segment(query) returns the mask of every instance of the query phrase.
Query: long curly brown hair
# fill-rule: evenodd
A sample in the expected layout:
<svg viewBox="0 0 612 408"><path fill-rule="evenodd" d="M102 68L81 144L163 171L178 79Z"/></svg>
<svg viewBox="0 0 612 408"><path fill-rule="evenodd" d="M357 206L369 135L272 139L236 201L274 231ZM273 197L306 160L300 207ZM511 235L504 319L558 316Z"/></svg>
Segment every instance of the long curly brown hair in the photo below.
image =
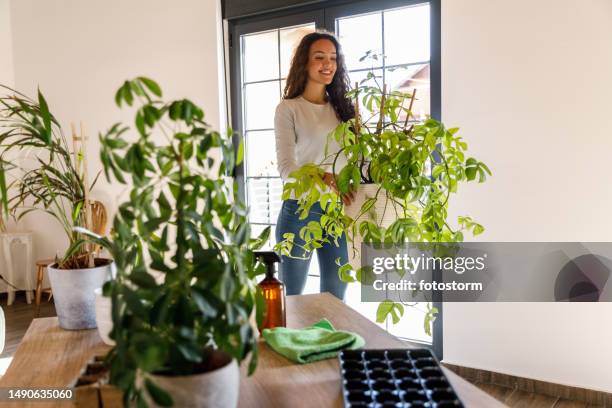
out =
<svg viewBox="0 0 612 408"><path fill-rule="evenodd" d="M336 49L336 63L337 67L333 80L326 88L328 99L340 120L346 121L355 117L355 109L351 102L345 95L349 89L349 79L340 44L334 35L325 31L317 31L304 36L297 47L293 56L283 95L283 99L292 99L298 97L304 92L308 79L308 67L310 47L316 41L322 39L326 39L332 42Z"/></svg>

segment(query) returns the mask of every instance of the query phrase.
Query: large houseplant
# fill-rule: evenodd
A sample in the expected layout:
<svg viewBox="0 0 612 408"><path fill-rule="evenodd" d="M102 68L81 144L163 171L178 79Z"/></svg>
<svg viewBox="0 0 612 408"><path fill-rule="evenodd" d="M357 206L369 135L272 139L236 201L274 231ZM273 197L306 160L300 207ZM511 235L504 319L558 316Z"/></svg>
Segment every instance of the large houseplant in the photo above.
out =
<svg viewBox="0 0 612 408"><path fill-rule="evenodd" d="M442 122L430 117L419 121L411 115L416 92L389 91L372 72L349 92L348 96L354 101L357 114L355 118L339 124L329 137L335 138L341 149L329 155L320 163L309 164L291 174L293 180L284 185L283 198L298 197L300 214L305 217L314 203L319 200L324 211L319 222L311 222L301 230L299 242L293 234L285 234L283 241L277 244L277 249L288 255L297 243L309 251L325 242L333 242L345 232L352 245L349 249L355 262L340 266L340 278L347 282L358 281L365 283L371 278L371 268L359 266L360 242L365 241L399 245L410 242L462 242L466 231L478 235L485 229L468 216L459 217L456 227L450 225L448 211L451 195L456 192L459 184L468 181L484 182L490 171L484 163L466 155L467 143L457 134L458 128L446 128ZM383 322L390 317L396 324L404 312L404 304L387 299L378 305L377 322ZM356 202L350 206L345 206L337 193L328 189L324 179L323 164L331 166L338 194L356 193ZM424 319L425 332L431 335L431 323L437 310L428 303ZM348 163L340 169L336 164L342 155Z"/></svg>
<svg viewBox="0 0 612 408"><path fill-rule="evenodd" d="M74 228L79 227L91 228L90 204L87 196L95 181L88 187L83 164L81 151L71 151L60 124L52 114L42 93L38 92L37 101L10 88L0 85L7 94L0 97L0 200L2 204L1 213L12 214L17 221L32 211L41 211L50 215L59 222L69 242L68 248L48 269L60 326L67 329L82 329L95 327L94 290L100 287L109 276L111 260L94 258L94 250ZM17 155L25 153L26 158L17 159Z"/></svg>
<svg viewBox="0 0 612 408"><path fill-rule="evenodd" d="M237 363L251 353L250 371L256 367L256 340L249 318L258 304L257 313L262 311L261 297L257 295L254 277L265 270L256 261L252 250L264 244L269 233L268 228L257 239L251 239L246 207L238 200L236 183L229 177L242 156L242 147L235 156L230 133L227 138L212 130L204 120L204 112L191 101L184 99L166 102L161 100L162 91L154 81L141 77L124 83L116 94L117 105L136 106L134 136L127 138L129 128L118 123L100 137L102 148L100 156L107 176L123 184L129 179L132 185L129 197L119 207L113 223L113 232L110 238L92 237L96 242L108 248L116 261L117 278L104 285L104 294L111 297L113 327L110 334L115 343L107 358L110 369L110 381L123 390L126 405L149 403L180 406L219 406L228 407L237 405L238 369Z"/></svg>

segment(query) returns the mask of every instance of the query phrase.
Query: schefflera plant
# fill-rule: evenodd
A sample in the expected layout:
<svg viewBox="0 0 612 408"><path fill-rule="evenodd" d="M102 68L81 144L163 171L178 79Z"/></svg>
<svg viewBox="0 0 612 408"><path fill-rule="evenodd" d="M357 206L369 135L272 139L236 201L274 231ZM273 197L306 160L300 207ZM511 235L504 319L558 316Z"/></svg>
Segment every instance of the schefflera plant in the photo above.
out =
<svg viewBox="0 0 612 408"><path fill-rule="evenodd" d="M335 242L345 232L350 243L359 235L362 242L381 243L387 246L409 243L448 243L463 241L466 231L478 236L485 228L468 216L459 216L455 227L450 226L448 210L452 193L456 193L461 183L475 181L482 183L491 173L487 165L476 158L467 156L467 143L458 133L459 128L446 128L442 122L431 117L418 121L411 115L417 89L410 93L398 90L388 91L386 84L381 84L371 70L365 78L346 94L355 102L356 117L341 123L328 137L337 140L340 151L327 155L321 163L308 164L289 175L294 179L284 185L283 198L298 197L300 216L305 218L315 202L320 201L323 212L319 222L312 221L300 231L300 238L305 242L302 246L305 251L311 251L326 242ZM330 165L340 194L355 191L362 185L375 185L375 195L363 201L355 218L348 215L340 197L327 189L323 178L323 164ZM377 321L382 323L389 317L397 324L404 313L404 305L416 307L416 303L402 303L388 299L378 304ZM370 266L358 268L354 275L352 266L348 263L339 268L340 279L347 282L371 282L373 277ZM295 236L288 232L276 248L289 256L296 243ZM427 303L424 319L424 331L431 336L431 323L438 310ZM394 221L387 226L380 221L388 211L393 215ZM340 169L337 164L342 155L348 163ZM361 250L349 244L349 251ZM449 246L440 246L441 250L447 251Z"/></svg>
<svg viewBox="0 0 612 408"><path fill-rule="evenodd" d="M212 348L227 352L240 362L250 354L249 373L255 369L257 358L256 338L248 319L258 303L257 318L261 320L262 300L255 289L254 276L264 272L264 266L256 261L253 252L267 241L269 229L256 238L251 238L246 208L238 198L236 183L229 176L242 158L242 147L236 156L232 143L232 131L225 138L205 123L203 110L187 99L164 102L159 84L145 77L125 81L116 94L116 104L136 107L135 120L136 138L130 142L127 137L128 127L118 123L100 136L102 161L106 177L124 183L131 181L130 197L120 205L114 219L111 239L94 238L109 249L116 263L117 276L103 287L104 295L111 297L113 328L110 335L116 344L107 356L111 382L123 390L126 404L144 404L145 389L156 403L165 406L173 404L170 395L158 386L150 374L189 375L206 371Z"/></svg>

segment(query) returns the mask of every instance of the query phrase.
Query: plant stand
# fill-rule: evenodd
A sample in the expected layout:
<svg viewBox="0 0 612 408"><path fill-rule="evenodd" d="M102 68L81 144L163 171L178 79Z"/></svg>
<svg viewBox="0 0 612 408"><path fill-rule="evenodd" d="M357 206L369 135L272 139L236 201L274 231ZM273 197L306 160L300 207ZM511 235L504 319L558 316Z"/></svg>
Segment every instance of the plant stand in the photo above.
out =
<svg viewBox="0 0 612 408"><path fill-rule="evenodd" d="M32 291L35 289L31 268L33 264L33 240L31 232L11 232L0 234L1 245L4 256L5 266L3 270L7 272L4 276L9 283L16 284L15 279L16 277L11 247L13 243L19 243L25 245L26 251L25 267L23 272L23 276L25 281L24 285L22 286L25 290L27 303L31 304L33 295ZM14 301L15 295L15 288L7 284L7 305L11 305ZM16 286L21 287L18 283Z"/></svg>

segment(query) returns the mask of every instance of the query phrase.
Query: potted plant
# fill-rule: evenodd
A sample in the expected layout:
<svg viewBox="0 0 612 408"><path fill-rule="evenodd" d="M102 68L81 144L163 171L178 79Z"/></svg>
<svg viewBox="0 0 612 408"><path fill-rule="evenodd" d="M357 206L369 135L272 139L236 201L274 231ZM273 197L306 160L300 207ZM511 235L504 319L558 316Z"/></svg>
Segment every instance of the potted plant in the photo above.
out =
<svg viewBox="0 0 612 408"><path fill-rule="evenodd" d="M110 369L110 382L123 390L125 405L150 403L160 406L232 407L237 405L239 372L237 364L251 353L249 371L254 370L256 362L256 338L249 319L258 303L258 318L261 322L262 300L256 293L255 276L264 272L264 265L256 262L253 251L264 244L269 234L269 228L256 239L251 239L246 207L237 199L237 187L230 176L242 157L242 146L235 155L230 133L225 137L210 129L205 121L203 110L187 99L164 102L159 84L147 78L140 77L123 83L116 95L117 105L136 106L134 138L126 138L129 128L117 123L101 136L101 158L107 178L123 183L129 179L132 185L128 199L118 207L110 239L90 235L94 241L108 248L116 261L117 277L103 286L104 294L111 297L112 328L110 335L115 344L106 359Z"/></svg>
<svg viewBox="0 0 612 408"><path fill-rule="evenodd" d="M56 257L56 262L48 267L48 271L60 326L65 329L82 329L95 328L94 290L101 287L109 277L112 260L95 258L93 249L79 233L75 231L75 227L91 227L91 209L88 195L95 182L88 186L84 151L70 150L59 123L51 113L43 94L39 91L36 101L5 86L0 86L10 94L0 97L0 199L2 203L1 211L7 214L11 213L17 221L32 211L42 211L48 213L59 222L69 241L68 250L60 257ZM30 166L20 165L15 158L18 152L29 151Z"/></svg>
<svg viewBox="0 0 612 408"><path fill-rule="evenodd" d="M430 117L417 121L411 114L417 92L388 91L372 71L347 94L355 102L356 118L340 123L329 136L338 142L341 151L330 154L320 163L308 164L291 174L293 180L284 185L283 197L299 197L299 209L305 218L315 201L320 201L324 212L319 222L310 222L300 233L305 250L312 250L322 243L334 241L344 233L353 244L349 256L353 260L339 268L341 280L349 282L358 281L365 283L371 278L371 268L360 267L359 256L362 241L401 245L410 242L461 242L467 230L477 236L484 231L483 227L468 216L459 217L456 228L451 226L448 219L448 208L451 196L462 182L473 181L484 182L491 171L483 162L466 155L467 144L458 134L458 128L446 128L442 122ZM404 304L388 300L380 303L377 312L377 322L383 322L390 316L396 324L404 312ZM323 164L331 167L339 193L355 192L356 200L349 206L345 206L337 194L329 191L323 180ZM296 237L285 233L284 240L275 247L289 257ZM428 303L424 319L425 332L431 336L431 323L437 310ZM345 157L347 164L340 169L336 164L340 155ZM376 59L377 55L366 55Z"/></svg>

